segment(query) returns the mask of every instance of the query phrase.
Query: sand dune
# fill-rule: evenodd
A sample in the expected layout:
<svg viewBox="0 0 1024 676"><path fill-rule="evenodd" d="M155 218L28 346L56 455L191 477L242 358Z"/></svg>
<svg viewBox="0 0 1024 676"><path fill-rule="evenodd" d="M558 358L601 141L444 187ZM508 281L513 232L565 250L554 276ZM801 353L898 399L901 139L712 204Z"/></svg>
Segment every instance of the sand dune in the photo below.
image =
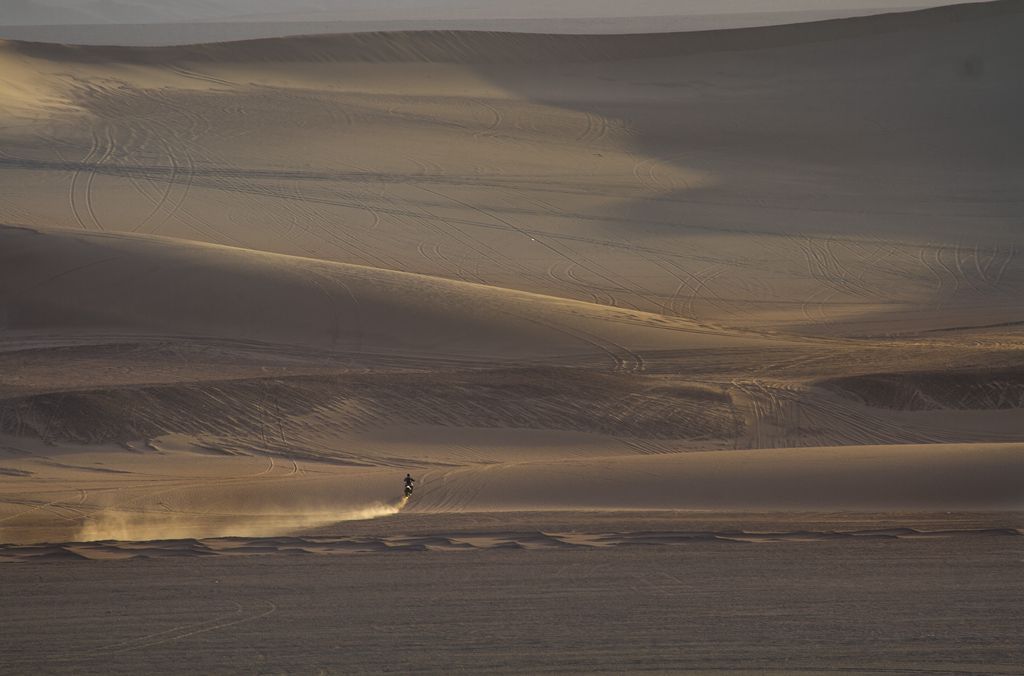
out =
<svg viewBox="0 0 1024 676"><path fill-rule="evenodd" d="M910 510L996 511L1024 509L1021 483L1024 478L1024 449L1019 445L930 445L922 446L815 448L610 457L584 460L540 461L490 467L485 471L443 472L441 488L433 472L424 475L432 481L412 508L478 511L505 511L586 508L595 510L698 509L741 512L762 510L899 512Z"/></svg>
<svg viewBox="0 0 1024 676"><path fill-rule="evenodd" d="M229 452L212 438L201 445L183 438L131 450L19 442L22 453L2 457L0 528L4 542L142 540L227 536L270 536L303 530L349 528L351 522L394 514L435 516L434 531L441 536L451 527L449 515L491 514L484 523L502 514L537 511L588 512L586 516L565 517L586 524L602 513L672 510L731 513L754 512L904 513L910 512L1019 512L1023 507L1024 454L1020 444L942 444L643 454L625 443L566 447L548 443L528 458L510 448L488 460L449 457L444 460L410 444L380 448L336 440L336 447L362 450L361 457L310 460ZM398 467L414 468L420 487L407 504L400 499Z"/></svg>
<svg viewBox="0 0 1024 676"><path fill-rule="evenodd" d="M557 5L534 0L525 0L512 7L491 3L479 3L469 6L456 0L419 0L383 6L372 0L300 0L285 7L270 0L193 0L170 6L138 1L130 6L94 2L85 7L73 0L16 0L5 15L4 22L9 25L77 25L88 23L122 25L137 22L168 24L184 21L255 21L274 22L307 20L328 21L332 19L381 20L393 19L426 20L450 19L471 14L476 18L531 20L536 19L552 20L570 17L623 17L622 6L608 0L565 0ZM956 4L952 2L925 2L921 0L782 0L771 8L774 12L837 11L876 13L904 8L919 9L928 5ZM749 0L693 0L682 7L672 0L637 0L630 8L629 15L636 17L705 14L716 12L743 15L753 9Z"/></svg>
<svg viewBox="0 0 1024 676"><path fill-rule="evenodd" d="M1024 113L1017 76L1023 64L1020 3L1006 1L844 21L723 32L628 36L569 36L431 32L308 37L157 49L67 47L9 42L0 49L4 85L20 92L4 118L2 180L21 186L0 204L0 220L29 225L147 233L431 275L733 326L827 335L874 335L1020 322L1016 291L1021 284L1018 188L1022 172L1017 121Z"/></svg>
<svg viewBox="0 0 1024 676"><path fill-rule="evenodd" d="M760 11L725 13L718 7L710 7L707 14L670 14L659 16L598 16L543 18L414 19L312 20L308 18L261 20L246 18L239 20L202 22L114 23L0 25L0 38L23 41L81 45L128 46L170 46L251 40L320 34L385 33L417 31L464 31L583 35L604 34L642 34L708 31L783 25L875 14L880 10L893 12L924 7L920 1L913 1L907 7L887 3L887 7L855 8L829 8L817 7L788 11Z"/></svg>
<svg viewBox="0 0 1024 676"><path fill-rule="evenodd" d="M551 511L593 514L624 510L1018 510L1022 508L1021 213L1022 5L1008 0L884 16L728 31L641 35L568 35L433 31L328 35L156 48L0 42L0 276L0 542L175 538L188 542L220 536L270 537L392 514L391 520L437 517L438 548L460 547L442 521L472 514ZM410 470L423 482L407 506L397 502L396 478Z"/></svg>
<svg viewBox="0 0 1024 676"><path fill-rule="evenodd" d="M192 44L327 33L381 32L440 30L575 34L626 34L705 31L781 25L922 9L929 6L965 4L963 0L842 0L829 2L800 0L774 3L770 6L743 0L736 2L700 2L692 0L684 4L669 1L633 2L625 11L619 3L574 2L544 3L520 2L513 6L461 5L457 2L426 3L421 0L413 5L344 2L340 8L291 6L288 11L257 11L249 4L238 14L225 13L224 8L178 7L168 14L167 7L146 5L143 12L127 16L128 5L116 5L116 19L97 7L84 14L78 5L57 9L51 0L44 5L23 1L21 6L10 7L0 19L0 37L39 42L106 45L163 45Z"/></svg>
<svg viewBox="0 0 1024 676"><path fill-rule="evenodd" d="M468 355L498 361L585 354L630 355L623 341L638 349L750 347L774 342L764 337L715 331L685 320L408 273L134 235L102 234L0 227L4 287L6 291L4 328L11 332L64 333L84 337L91 333L140 334L260 341L267 343L385 354L392 353L456 358Z"/></svg>
<svg viewBox="0 0 1024 676"><path fill-rule="evenodd" d="M413 468L422 484L404 512L436 514L545 510L711 509L724 510L1013 510L1021 508L1022 452L1019 442L1019 348L997 339L965 352L962 343L799 339L710 328L681 319L393 271L144 236L2 227L7 367L0 410L0 431L11 434L0 449L0 540L11 542L273 535L397 512L396 474Z"/></svg>

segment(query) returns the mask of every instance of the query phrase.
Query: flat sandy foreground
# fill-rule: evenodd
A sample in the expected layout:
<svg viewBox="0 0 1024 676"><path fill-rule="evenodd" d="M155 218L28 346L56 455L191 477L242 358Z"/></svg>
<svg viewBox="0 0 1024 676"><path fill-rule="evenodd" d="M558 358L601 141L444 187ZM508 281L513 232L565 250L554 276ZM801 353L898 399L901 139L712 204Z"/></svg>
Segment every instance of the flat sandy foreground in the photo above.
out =
<svg viewBox="0 0 1024 676"><path fill-rule="evenodd" d="M1024 668L1024 201L1024 87L1024 3L1005 1L779 27L652 35L558 35L427 31L300 37L176 47L88 47L0 40L0 564L0 673L34 673L455 671L1020 673ZM419 481L410 501L399 498L406 471Z"/></svg>
<svg viewBox="0 0 1024 676"><path fill-rule="evenodd" d="M459 673L631 672L743 674L790 673L1019 674L1024 656L1024 561L1020 531L1002 528L1017 515L774 515L584 514L536 513L395 517L330 529L334 535L68 546L95 556L134 554L153 558L99 562L71 561L53 545L54 562L3 566L1 647L4 673L314 673L394 672ZM600 539L571 532L582 527L605 534ZM739 535L739 527L763 531L757 538ZM890 524L910 522L921 532Z"/></svg>

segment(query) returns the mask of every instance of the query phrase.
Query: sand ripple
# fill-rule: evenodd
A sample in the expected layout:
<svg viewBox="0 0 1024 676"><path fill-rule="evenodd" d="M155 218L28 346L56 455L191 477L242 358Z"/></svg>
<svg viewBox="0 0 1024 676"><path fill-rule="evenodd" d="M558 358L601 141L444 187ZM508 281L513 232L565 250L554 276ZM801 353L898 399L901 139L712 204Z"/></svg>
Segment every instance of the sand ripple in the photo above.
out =
<svg viewBox="0 0 1024 676"><path fill-rule="evenodd" d="M609 548L644 546L674 546L712 542L735 543L808 542L844 540L904 540L1024 536L1024 530L1013 528L994 528L931 530L908 528L889 528L845 531L819 531L803 530L784 532L728 531L654 532L645 531L613 533L488 532L379 537L298 537L182 539L141 542L113 541L27 545L0 545L0 562L30 562L52 560L106 560L217 556L370 554L377 553L474 551L498 549L519 549L523 550Z"/></svg>

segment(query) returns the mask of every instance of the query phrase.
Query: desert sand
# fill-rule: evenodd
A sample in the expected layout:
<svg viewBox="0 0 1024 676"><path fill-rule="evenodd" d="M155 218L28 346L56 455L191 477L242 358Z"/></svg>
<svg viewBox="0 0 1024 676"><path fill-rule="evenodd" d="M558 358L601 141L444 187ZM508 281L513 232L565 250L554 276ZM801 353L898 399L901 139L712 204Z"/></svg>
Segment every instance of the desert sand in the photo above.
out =
<svg viewBox="0 0 1024 676"><path fill-rule="evenodd" d="M1024 660L1020 563L1024 555L1024 249L1023 3L1004 0L844 19L714 31L614 35L444 31L366 32L157 47L93 46L0 40L0 564L2 672L176 672L172 656L188 650L197 671L629 671L1017 673ZM406 471L419 481L411 500L400 497ZM126 580L134 592L107 599Z"/></svg>

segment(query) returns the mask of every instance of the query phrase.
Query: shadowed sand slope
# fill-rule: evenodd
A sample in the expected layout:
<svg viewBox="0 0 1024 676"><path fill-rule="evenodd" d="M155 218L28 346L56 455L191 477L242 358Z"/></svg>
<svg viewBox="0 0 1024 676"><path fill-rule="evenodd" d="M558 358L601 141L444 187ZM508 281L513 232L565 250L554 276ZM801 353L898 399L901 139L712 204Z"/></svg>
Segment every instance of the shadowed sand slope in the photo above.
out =
<svg viewBox="0 0 1024 676"><path fill-rule="evenodd" d="M529 32L448 31L395 31L277 38L153 48L54 45L41 43L20 43L19 51L58 60L65 59L77 62L95 60L162 64L176 60L244 61L311 60L315 58L354 62L541 63L550 61L577 62L659 58L706 52L758 49L875 35L882 33L923 29L1014 14L1020 10L1019 1L1005 1L955 4L926 11L913 11L815 22L810 26L799 23L731 30L607 35L554 35Z"/></svg>
<svg viewBox="0 0 1024 676"><path fill-rule="evenodd" d="M756 336L727 335L684 320L395 271L140 236L0 227L0 261L4 299L3 328L11 332L64 333L132 333L248 340L359 352L408 354L421 357L483 356L497 361L585 354L630 355L629 348L672 349L733 346L751 347L773 341Z"/></svg>
<svg viewBox="0 0 1024 676"><path fill-rule="evenodd" d="M744 0L687 2L683 5L672 0L645 0L631 3L625 10L619 2L584 0L563 0L556 4L524 0L512 5L492 3L468 7L450 0L419 0L413 4L383 4L369 0L347 0L343 2L317 2L313 6L291 3L287 6L211 3L191 3L169 7L141 1L130 5L91 3L86 9L72 0L11 0L0 22L0 36L59 43L114 45L185 44L302 34L439 29L574 33L638 33L703 30L792 23L958 3L964 0L836 0L825 2L810 0L783 0L768 8Z"/></svg>
<svg viewBox="0 0 1024 676"><path fill-rule="evenodd" d="M877 407L909 410L974 409L1024 409L1024 373L1014 369L988 371L964 372L880 373L865 376L855 376L825 380L818 384Z"/></svg>
<svg viewBox="0 0 1024 676"><path fill-rule="evenodd" d="M1020 445L933 445L920 446L819 448L700 453L524 463L497 467L478 473L453 473L444 479L445 490L427 489L413 509L462 508L458 496L471 496L476 511L586 507L597 510L636 509L711 509L739 511L774 510L896 511L941 509L991 511L1024 509L1024 448Z"/></svg>

